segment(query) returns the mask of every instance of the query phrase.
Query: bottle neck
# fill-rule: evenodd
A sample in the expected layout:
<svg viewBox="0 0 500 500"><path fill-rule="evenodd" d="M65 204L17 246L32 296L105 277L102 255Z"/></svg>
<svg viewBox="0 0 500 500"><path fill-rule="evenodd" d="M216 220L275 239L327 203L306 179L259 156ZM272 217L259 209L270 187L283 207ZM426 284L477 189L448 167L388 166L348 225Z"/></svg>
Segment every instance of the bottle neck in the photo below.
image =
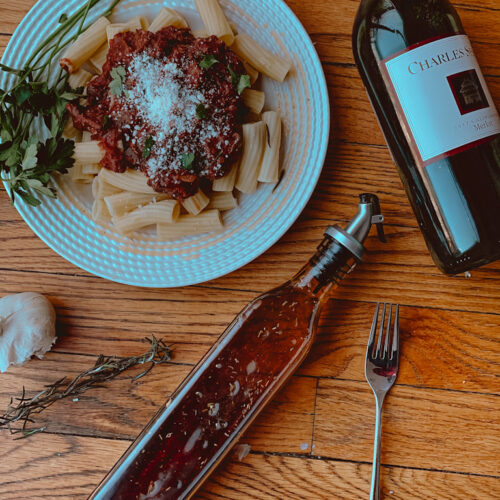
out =
<svg viewBox="0 0 500 500"><path fill-rule="evenodd" d="M328 296L330 291L338 286L341 282L353 269L357 263L351 253L344 247L331 238L326 237L318 248L316 253L310 260L292 280L292 284L296 287L305 289L315 296L320 300L324 299Z"/></svg>

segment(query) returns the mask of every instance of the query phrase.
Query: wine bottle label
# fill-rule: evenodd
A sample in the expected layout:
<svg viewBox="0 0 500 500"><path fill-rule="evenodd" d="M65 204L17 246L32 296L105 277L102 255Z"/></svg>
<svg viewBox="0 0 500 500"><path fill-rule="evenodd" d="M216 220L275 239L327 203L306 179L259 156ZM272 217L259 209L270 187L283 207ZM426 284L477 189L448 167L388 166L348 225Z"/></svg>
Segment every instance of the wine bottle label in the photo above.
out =
<svg viewBox="0 0 500 500"><path fill-rule="evenodd" d="M467 35L452 35L420 43L381 61L382 71L388 83L388 87L416 159L420 166L424 167L442 158L448 157L489 140L495 135L500 133L500 119Z"/></svg>

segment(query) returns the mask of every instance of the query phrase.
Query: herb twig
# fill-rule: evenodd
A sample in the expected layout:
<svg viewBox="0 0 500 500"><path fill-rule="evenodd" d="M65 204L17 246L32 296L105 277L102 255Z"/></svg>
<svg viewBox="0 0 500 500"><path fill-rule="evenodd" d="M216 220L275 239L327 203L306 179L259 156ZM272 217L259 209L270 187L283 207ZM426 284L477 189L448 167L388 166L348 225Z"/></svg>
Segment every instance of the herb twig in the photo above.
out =
<svg viewBox="0 0 500 500"><path fill-rule="evenodd" d="M93 367L81 373L70 380L65 377L48 386L36 395L31 397L27 396L24 386L20 397L11 400L4 414L0 416L0 429L8 428L12 434L23 434L18 439L24 438L45 430L45 427L28 428L28 425L34 423L33 416L40 413L59 400L80 395L94 387L98 387L104 382L115 378L124 371L135 366L150 364L147 368L132 380L136 381L148 374L154 366L168 362L171 358L171 348L153 335L152 338L145 338L144 341L150 343L150 349L142 355L123 358L100 355ZM11 428L13 423L22 422L22 429Z"/></svg>

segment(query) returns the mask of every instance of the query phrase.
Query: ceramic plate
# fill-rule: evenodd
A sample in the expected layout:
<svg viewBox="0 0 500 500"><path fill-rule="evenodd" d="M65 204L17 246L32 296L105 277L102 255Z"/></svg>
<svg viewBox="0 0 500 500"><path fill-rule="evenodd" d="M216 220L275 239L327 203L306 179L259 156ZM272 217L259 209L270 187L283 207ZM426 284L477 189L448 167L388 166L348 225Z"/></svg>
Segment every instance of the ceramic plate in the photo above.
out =
<svg viewBox="0 0 500 500"><path fill-rule="evenodd" d="M188 237L177 241L160 241L153 233L140 235L138 239L129 239L119 235L111 226L99 226L91 220L92 197L89 188L76 185L65 175L55 181L58 192L58 200L45 199L40 207L32 208L20 201L16 203L16 208L33 231L56 252L80 268L109 280L143 287L177 287L208 281L240 268L262 254L286 232L306 205L317 183L325 157L329 134L329 104L325 78L318 56L306 31L292 12L282 0L221 0L222 5L227 16L240 32L249 34L269 49L291 59L295 67L283 85L265 78L260 83L267 96L266 109L279 107L283 116L283 136L282 163L285 173L279 186L261 185L255 194L239 197L239 207L224 214L225 232ZM62 12L71 13L81 6L82 0L39 0L19 26L6 49L2 63L21 68L31 51L53 31ZM163 5L179 10L188 20L192 29L203 28L192 0L154 2L131 0L123 0L115 10L111 20L118 23L140 14L152 20ZM95 19L108 3L103 0L91 14L90 20ZM4 88L6 74L1 74L0 87Z"/></svg>

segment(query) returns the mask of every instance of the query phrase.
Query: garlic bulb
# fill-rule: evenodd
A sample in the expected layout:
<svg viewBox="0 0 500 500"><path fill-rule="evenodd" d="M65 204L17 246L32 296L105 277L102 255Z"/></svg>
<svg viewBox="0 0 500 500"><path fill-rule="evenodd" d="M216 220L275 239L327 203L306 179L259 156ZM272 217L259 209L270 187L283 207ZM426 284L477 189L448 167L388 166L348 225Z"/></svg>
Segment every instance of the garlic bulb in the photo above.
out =
<svg viewBox="0 0 500 500"><path fill-rule="evenodd" d="M5 372L10 365L22 364L34 355L40 358L49 350L55 341L55 322L56 316L53 306L42 294L30 292L7 296L0 299L0 372Z"/></svg>

